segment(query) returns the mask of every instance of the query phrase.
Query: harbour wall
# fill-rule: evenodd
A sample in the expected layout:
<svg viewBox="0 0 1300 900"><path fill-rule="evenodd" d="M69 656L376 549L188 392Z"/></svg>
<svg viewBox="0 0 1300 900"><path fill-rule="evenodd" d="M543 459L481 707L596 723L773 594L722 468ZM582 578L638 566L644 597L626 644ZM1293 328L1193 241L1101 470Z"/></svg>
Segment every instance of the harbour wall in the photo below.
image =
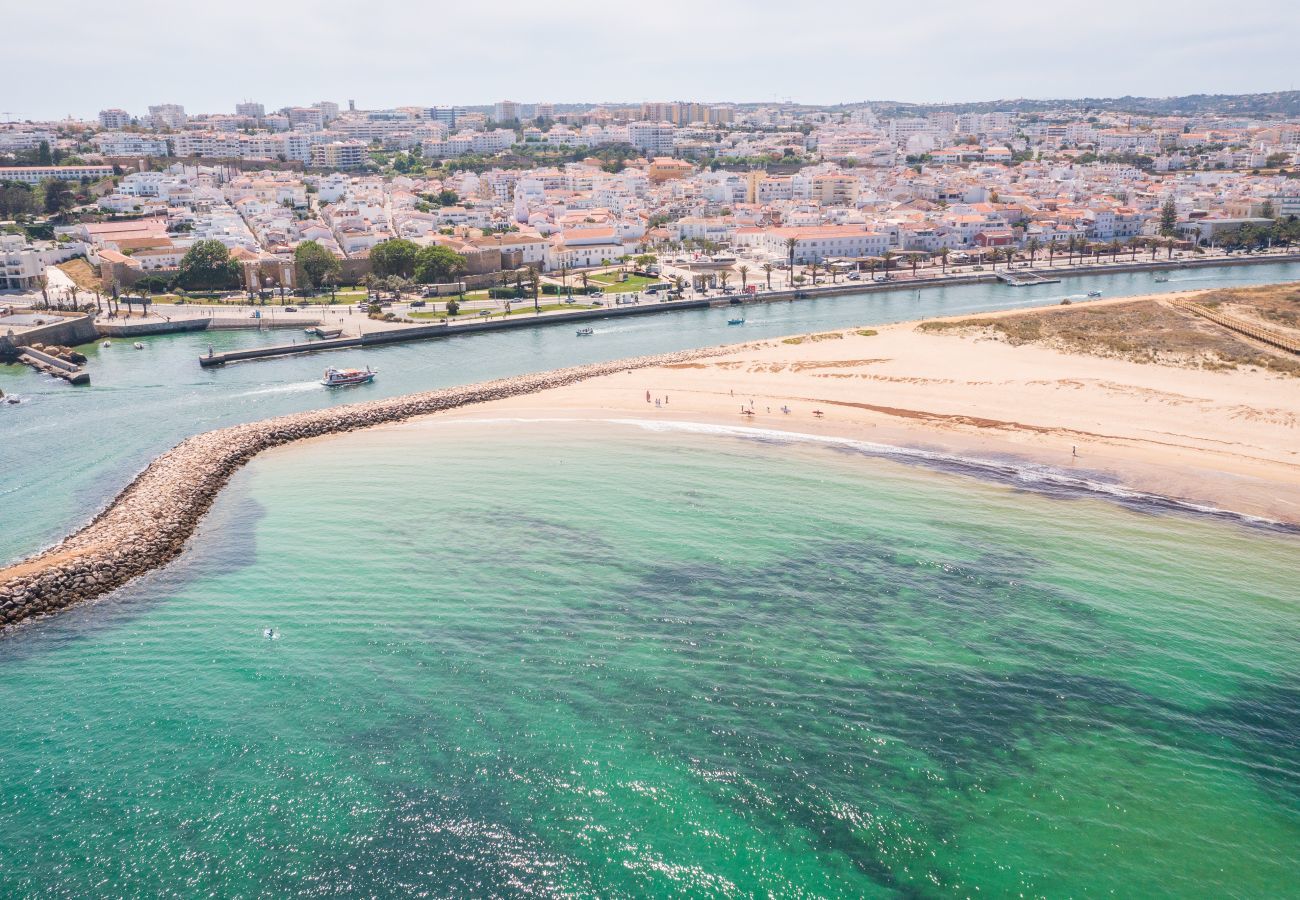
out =
<svg viewBox="0 0 1300 900"><path fill-rule="evenodd" d="M4 317L0 317L0 359L13 359L17 357L20 348L35 344L56 345L71 347L95 341L98 336L93 319L89 315L48 312L39 313L53 320L47 324L16 332L4 327Z"/></svg>
<svg viewBox="0 0 1300 900"><path fill-rule="evenodd" d="M617 372L689 361L727 352L727 348L712 348L594 364L369 402L305 412L212 431L188 438L153 461L89 524L50 549L0 570L0 628L101 596L177 557L223 486L238 469L261 451L300 440L390 423L468 405L538 392Z"/></svg>

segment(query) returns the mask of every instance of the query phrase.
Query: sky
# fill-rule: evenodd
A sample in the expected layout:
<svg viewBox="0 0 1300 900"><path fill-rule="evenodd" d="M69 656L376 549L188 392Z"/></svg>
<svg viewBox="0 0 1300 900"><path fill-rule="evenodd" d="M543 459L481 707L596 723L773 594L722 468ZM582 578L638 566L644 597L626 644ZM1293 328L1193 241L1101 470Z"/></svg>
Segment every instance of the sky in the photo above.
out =
<svg viewBox="0 0 1300 900"><path fill-rule="evenodd" d="M1200 1L1094 0L1086 4L949 2L900 3L869 0L659 0L650 4L616 4L603 0L423 0L310 0L196 0L32 3L0 0L0 18L9 37L0 78L0 121L94 116L101 108L118 107L142 115L150 104L178 102L189 112L231 112L239 99L256 100L270 109L328 100L361 108L497 102L638 102L647 100L836 103L888 98L917 102L1254 92L1294 89L1300 81L1300 5L1294 0L1255 0L1242 6Z"/></svg>

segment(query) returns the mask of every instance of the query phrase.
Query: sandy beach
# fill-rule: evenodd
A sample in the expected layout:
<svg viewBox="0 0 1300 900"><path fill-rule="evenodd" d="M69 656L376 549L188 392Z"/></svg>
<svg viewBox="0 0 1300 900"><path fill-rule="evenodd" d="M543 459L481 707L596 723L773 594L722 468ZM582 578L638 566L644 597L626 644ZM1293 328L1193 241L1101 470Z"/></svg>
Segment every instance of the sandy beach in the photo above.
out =
<svg viewBox="0 0 1300 900"><path fill-rule="evenodd" d="M1291 524L1300 524L1300 380L1248 366L1227 371L1126 361L1032 345L1014 346L979 331L931 332L906 324L739 344L724 355L675 365L602 376L556 389L460 409L437 417L681 421L836 437L1004 462L1011 459L1117 483L1132 489ZM999 315L1053 315L1052 310Z"/></svg>

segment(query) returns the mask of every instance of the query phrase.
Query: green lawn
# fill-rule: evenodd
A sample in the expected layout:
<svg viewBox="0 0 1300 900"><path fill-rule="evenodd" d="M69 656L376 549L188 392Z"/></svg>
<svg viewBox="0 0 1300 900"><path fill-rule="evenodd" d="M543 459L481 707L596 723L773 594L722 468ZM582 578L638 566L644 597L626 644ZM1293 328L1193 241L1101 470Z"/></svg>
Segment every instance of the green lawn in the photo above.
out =
<svg viewBox="0 0 1300 900"><path fill-rule="evenodd" d="M629 275L626 281L618 282L616 273L605 273L599 276L591 276L589 284L599 288L608 293L620 293L641 291L651 284L662 283L664 279L657 279L634 275Z"/></svg>

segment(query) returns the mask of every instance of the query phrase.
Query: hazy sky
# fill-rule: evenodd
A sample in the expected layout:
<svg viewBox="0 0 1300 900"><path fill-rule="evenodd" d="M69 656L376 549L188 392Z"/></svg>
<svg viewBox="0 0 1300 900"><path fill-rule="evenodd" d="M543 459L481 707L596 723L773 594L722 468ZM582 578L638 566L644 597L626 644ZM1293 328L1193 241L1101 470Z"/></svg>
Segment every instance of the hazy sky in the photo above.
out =
<svg viewBox="0 0 1300 900"><path fill-rule="evenodd" d="M7 40L0 80L0 119L92 116L101 108L119 106L139 115L151 103L178 102L190 112L232 112L235 101L248 97L271 108L329 100L371 108L410 104L603 101L681 99L831 103L867 99L942 100L1248 92L1293 89L1299 80L1300 8L1296 0L1257 0L1242 4L1105 0L1071 4L950 2L880 3L869 0L662 0L641 5L589 0L483 0L403 2L392 0L216 0L29 3L0 0Z"/></svg>

